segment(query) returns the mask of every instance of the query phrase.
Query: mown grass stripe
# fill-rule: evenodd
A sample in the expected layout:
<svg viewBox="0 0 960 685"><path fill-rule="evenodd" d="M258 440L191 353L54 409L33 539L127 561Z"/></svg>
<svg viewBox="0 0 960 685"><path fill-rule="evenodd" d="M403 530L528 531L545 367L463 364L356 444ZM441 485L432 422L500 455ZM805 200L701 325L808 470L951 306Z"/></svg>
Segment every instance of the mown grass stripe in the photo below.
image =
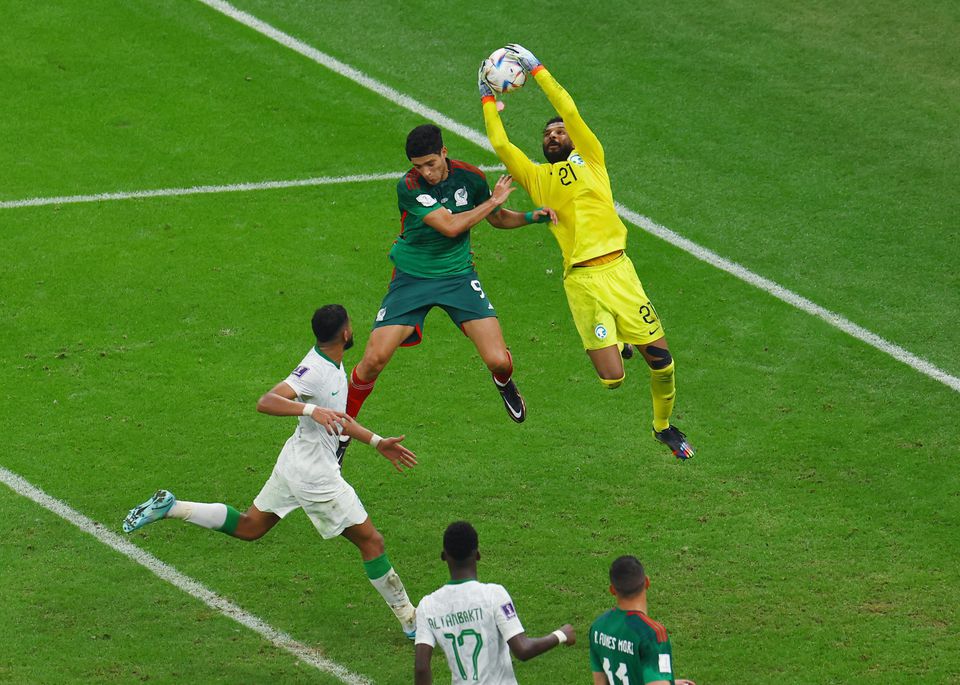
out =
<svg viewBox="0 0 960 685"><path fill-rule="evenodd" d="M887 354L917 371L960 392L960 379L837 314L735 263L730 261L662 226L650 219L618 203L618 212L626 220L653 235L661 238L700 259L736 276L773 296L821 319L835 327ZM197 0L204 4L345 77L350 79L400 106L428 119L485 149L492 151L492 146L484 134L464 125L318 50L222 0Z"/></svg>
<svg viewBox="0 0 960 685"><path fill-rule="evenodd" d="M288 634L275 628L262 619L248 612L232 602L220 596L202 584L133 544L77 511L62 501L47 494L13 472L0 465L0 480L18 494L29 499L91 535L102 543L142 566L157 576L204 603L212 609L257 633L277 647L286 651L310 666L335 677L347 685L370 685L370 680L321 655L318 651L299 642Z"/></svg>

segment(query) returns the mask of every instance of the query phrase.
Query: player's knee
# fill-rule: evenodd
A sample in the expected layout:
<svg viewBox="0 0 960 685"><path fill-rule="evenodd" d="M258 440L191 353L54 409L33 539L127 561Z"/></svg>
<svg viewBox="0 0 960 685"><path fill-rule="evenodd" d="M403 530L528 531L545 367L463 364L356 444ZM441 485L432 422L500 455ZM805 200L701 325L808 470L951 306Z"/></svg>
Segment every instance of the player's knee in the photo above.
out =
<svg viewBox="0 0 960 685"><path fill-rule="evenodd" d="M651 369L656 370L660 370L665 369L673 363L672 357L668 349L652 346L646 346L645 350L647 357L647 362Z"/></svg>
<svg viewBox="0 0 960 685"><path fill-rule="evenodd" d="M356 374L366 382L374 381L389 361L390 356L376 351L367 349L361 361L356 368Z"/></svg>
<svg viewBox="0 0 960 685"><path fill-rule="evenodd" d="M599 380L607 389L612 390L619 388L623 383L625 379L625 375L621 376L621 377L612 379L610 378L599 377Z"/></svg>
<svg viewBox="0 0 960 685"><path fill-rule="evenodd" d="M506 350L496 353L486 359L486 365L490 372L496 374L506 374L510 372L512 368L512 362L508 352Z"/></svg>

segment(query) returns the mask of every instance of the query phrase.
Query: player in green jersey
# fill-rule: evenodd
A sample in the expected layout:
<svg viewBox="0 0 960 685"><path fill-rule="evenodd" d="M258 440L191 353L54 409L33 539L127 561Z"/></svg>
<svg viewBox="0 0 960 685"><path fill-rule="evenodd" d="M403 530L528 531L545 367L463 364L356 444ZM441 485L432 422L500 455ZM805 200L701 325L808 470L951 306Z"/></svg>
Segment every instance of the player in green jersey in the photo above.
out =
<svg viewBox="0 0 960 685"><path fill-rule="evenodd" d="M610 570L610 591L616 598L617 607L609 610L594 621L589 634L591 667L594 685L695 685L693 681L674 678L670 639L664 626L650 618L647 613L647 592L650 582L640 561L632 556L621 556L612 563Z"/></svg>
<svg viewBox="0 0 960 685"><path fill-rule="evenodd" d="M544 207L523 213L501 208L515 188L509 175L500 178L491 192L484 173L475 166L448 157L440 129L427 123L411 130L406 142L406 154L413 167L397 184L400 232L389 254L396 268L361 359L350 375L347 414L356 417L382 371L398 347L418 345L422 340L425 315L435 306L442 307L475 346L491 374L511 419L518 423L525 420L525 405L513 379L513 363L494 309L475 271L470 244L469 230L485 219L494 227L510 229L530 224L556 221L555 211Z"/></svg>

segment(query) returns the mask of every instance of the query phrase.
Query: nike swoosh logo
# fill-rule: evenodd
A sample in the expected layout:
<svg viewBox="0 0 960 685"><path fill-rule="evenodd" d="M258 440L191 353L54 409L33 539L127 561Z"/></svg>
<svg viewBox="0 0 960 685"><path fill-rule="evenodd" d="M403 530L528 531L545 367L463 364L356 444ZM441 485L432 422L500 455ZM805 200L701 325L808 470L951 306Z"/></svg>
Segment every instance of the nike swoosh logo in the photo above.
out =
<svg viewBox="0 0 960 685"><path fill-rule="evenodd" d="M332 392L331 395L331 396L335 396L341 391L337 390L339 391Z"/></svg>

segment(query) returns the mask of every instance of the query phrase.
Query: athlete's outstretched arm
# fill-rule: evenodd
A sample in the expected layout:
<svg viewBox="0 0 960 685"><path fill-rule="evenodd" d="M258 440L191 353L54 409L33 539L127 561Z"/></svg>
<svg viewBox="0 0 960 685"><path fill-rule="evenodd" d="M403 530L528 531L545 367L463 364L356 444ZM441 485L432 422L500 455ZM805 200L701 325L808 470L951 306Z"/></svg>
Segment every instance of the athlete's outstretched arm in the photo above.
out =
<svg viewBox="0 0 960 685"><path fill-rule="evenodd" d="M354 420L345 413L301 402L296 400L297 392L285 382L280 382L259 399L257 405L257 411L266 414L276 416L297 416L306 414L325 427L328 434L332 435L340 432L340 424L350 423Z"/></svg>
<svg viewBox="0 0 960 685"><path fill-rule="evenodd" d="M416 455L400 443L404 440L404 436L382 438L359 424L348 414L298 401L296 391L285 382L281 382L261 397L257 405L257 410L262 413L277 416L291 416L308 415L326 428L329 435L342 434L373 446L400 471L417 465Z"/></svg>
<svg viewBox="0 0 960 685"><path fill-rule="evenodd" d="M375 448L380 454L390 461L399 472L403 472L403 468L411 468L417 465L416 456L413 452L400 443L405 439L405 435L390 437L382 437L354 421L343 423L342 434L368 444Z"/></svg>
<svg viewBox="0 0 960 685"><path fill-rule="evenodd" d="M557 112L563 119L565 128L578 152L585 158L604 163L604 152L599 140L582 118L573 99L530 51L518 44L511 44L506 47L514 52L521 64L536 80Z"/></svg>
<svg viewBox="0 0 960 685"><path fill-rule="evenodd" d="M575 644L576 639L574 627L570 624L566 624L558 630L564 634L565 638L562 642L555 633L539 638L528 638L525 633L521 633L508 640L508 645L512 654L520 661L527 661L565 642L569 646Z"/></svg>
<svg viewBox="0 0 960 685"><path fill-rule="evenodd" d="M517 228L535 223L544 223L551 222L556 224L558 219L555 211L549 207L542 207L526 212L521 212L502 208L492 213L487 217L487 221L496 228L505 229Z"/></svg>
<svg viewBox="0 0 960 685"><path fill-rule="evenodd" d="M506 166L509 173L530 193L530 184L535 177L535 164L516 146L510 142L499 114L495 97L491 88L487 85L482 76L483 65L481 65L481 72L478 76L478 87L480 92L484 119L487 136L499 158Z"/></svg>
<svg viewBox="0 0 960 685"><path fill-rule="evenodd" d="M424 223L447 237L455 237L467 231L498 209L515 189L512 183L512 177L508 175L500 178L495 185L490 198L470 210L454 214L441 207L432 211L422 218Z"/></svg>
<svg viewBox="0 0 960 685"><path fill-rule="evenodd" d="M509 173L513 176L530 192L530 184L536 174L535 170L536 166L517 146L510 142L497 109L495 98L491 95L483 98L482 105L487 136L500 160L504 163Z"/></svg>

